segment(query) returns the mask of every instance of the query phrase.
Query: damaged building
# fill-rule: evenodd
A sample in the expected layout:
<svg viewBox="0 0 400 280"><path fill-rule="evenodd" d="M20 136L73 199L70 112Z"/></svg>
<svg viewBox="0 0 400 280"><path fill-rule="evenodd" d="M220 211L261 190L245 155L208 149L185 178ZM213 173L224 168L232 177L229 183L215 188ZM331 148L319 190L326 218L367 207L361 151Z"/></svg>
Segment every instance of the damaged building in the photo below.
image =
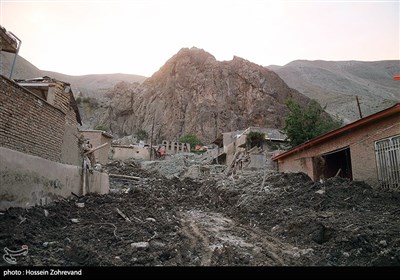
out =
<svg viewBox="0 0 400 280"><path fill-rule="evenodd" d="M44 204L59 196L68 197L72 193L81 194L86 192L81 188L84 177L88 180L87 191L104 193L108 192L109 184L107 174L94 171L89 174L84 174L82 170L83 159L78 124L82 124L80 115L72 92L70 84L47 77L22 80L12 80L0 74L0 176L2 180L0 187L0 209L7 208L13 206L25 207L37 204ZM4 28L0 28L1 38L9 38L1 41L1 50L17 54L19 48L18 41L8 32ZM16 44L9 44L12 40Z"/></svg>
<svg viewBox="0 0 400 280"><path fill-rule="evenodd" d="M218 146L209 153L213 153L214 163L227 165L238 170L245 169L258 169L265 168L274 170L276 168L275 164L271 159L274 153L281 148L281 146L285 144L286 136L277 129L271 128L249 127L248 129L223 133L212 143ZM251 143L250 139L253 135L258 135L264 137L257 143Z"/></svg>
<svg viewBox="0 0 400 280"><path fill-rule="evenodd" d="M273 158L278 164L278 170L282 172L304 172L315 181L326 178L338 176L354 180L364 181L373 186L379 186L383 188L396 189L400 189L400 103L391 107L366 117L304 143L292 149L277 155Z"/></svg>
<svg viewBox="0 0 400 280"><path fill-rule="evenodd" d="M104 145L104 148L99 149L93 152L94 154L95 159L96 163L100 163L101 165L105 165L108 163L110 156L112 140L113 140L113 136L110 134L104 131L100 130L81 130L80 132L86 140L87 138L91 144L95 147L99 147L103 145Z"/></svg>

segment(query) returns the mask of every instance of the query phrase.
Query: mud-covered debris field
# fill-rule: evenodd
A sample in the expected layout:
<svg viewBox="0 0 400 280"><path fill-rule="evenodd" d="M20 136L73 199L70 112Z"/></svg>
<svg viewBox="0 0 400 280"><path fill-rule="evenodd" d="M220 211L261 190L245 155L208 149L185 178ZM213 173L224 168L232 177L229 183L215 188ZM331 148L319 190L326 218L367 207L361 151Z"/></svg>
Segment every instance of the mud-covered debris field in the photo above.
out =
<svg viewBox="0 0 400 280"><path fill-rule="evenodd" d="M173 177L169 179L159 174L141 169L139 164L133 161L111 163L108 167L109 173L140 177L134 180L110 177L111 193L106 195L87 195L83 197L72 196L45 206L38 206L27 209L11 208L0 213L0 248L19 249L26 244L29 249L28 255L18 257L18 265L47 266L235 266L400 266L400 193L374 189L362 182L354 182L339 178L329 179L322 183L311 181L304 173L286 174L268 171L250 172L227 177L222 174L195 179Z"/></svg>

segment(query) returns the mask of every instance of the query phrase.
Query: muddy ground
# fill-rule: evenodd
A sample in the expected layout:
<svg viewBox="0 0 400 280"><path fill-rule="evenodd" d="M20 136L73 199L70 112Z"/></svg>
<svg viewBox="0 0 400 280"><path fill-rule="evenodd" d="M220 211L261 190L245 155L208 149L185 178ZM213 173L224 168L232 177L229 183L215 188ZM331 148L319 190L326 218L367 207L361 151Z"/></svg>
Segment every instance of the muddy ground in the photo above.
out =
<svg viewBox="0 0 400 280"><path fill-rule="evenodd" d="M89 195L79 198L74 196L43 206L26 209L12 208L0 213L0 248L21 249L21 245L28 245L29 251L28 255L16 257L19 265L40 266L237 266L400 266L400 194L381 190L376 190L361 182L353 182L340 178L332 178L323 183L313 182L303 173L285 174L266 171L250 172L232 177L216 175L200 179L170 179L141 170L134 161L114 162L107 169L112 173L141 177L140 181L111 178L112 193L105 195ZM10 265L3 260L0 265Z"/></svg>

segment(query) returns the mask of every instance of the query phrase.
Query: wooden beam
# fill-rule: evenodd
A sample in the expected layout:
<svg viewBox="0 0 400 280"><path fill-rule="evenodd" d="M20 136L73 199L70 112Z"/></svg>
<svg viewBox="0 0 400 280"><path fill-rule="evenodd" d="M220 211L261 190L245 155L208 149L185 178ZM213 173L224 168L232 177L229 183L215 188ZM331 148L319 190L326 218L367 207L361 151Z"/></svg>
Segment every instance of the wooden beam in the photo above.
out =
<svg viewBox="0 0 400 280"><path fill-rule="evenodd" d="M132 176L125 175L115 174L111 174L110 172L109 177L123 178L126 179L137 180L141 180L141 178L140 177Z"/></svg>

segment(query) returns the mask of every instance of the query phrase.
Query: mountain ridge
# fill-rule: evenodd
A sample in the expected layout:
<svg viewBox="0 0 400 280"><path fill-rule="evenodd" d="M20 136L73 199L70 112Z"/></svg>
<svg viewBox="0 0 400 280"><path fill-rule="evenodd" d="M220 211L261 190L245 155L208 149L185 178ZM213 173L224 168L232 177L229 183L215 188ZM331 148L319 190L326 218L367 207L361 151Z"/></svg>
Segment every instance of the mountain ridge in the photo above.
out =
<svg viewBox="0 0 400 280"><path fill-rule="evenodd" d="M350 60L345 61L306 60L302 59L290 62L283 66L270 65L264 68L274 72L290 87L319 102L322 107L326 106L326 111L332 115L343 119L346 124L360 118L355 98L356 95L359 99L363 117L391 106L400 101L400 89L398 81L393 81L393 76L400 73L399 60L363 61ZM75 76L49 71L40 70L22 57L18 56L16 62L13 78L33 78L46 75L70 83L74 91L75 97L90 98L95 106L88 104L80 104L79 106L84 122L83 129L93 128L97 125L105 123L111 124L109 117L109 109L113 88L117 84L121 82L128 82L122 88L127 89L133 83L150 84L161 72L163 66L149 78L137 75L119 73L105 74L92 74ZM226 73L230 73L238 77L246 71L239 71L242 66L244 70L251 61L235 56L230 61L217 61L213 55L193 46L192 48L183 48L167 61L166 64L174 57L184 54L188 55L185 59L192 58L197 68L185 71L198 71L213 63L224 65ZM2 52L0 63L1 73L8 78L14 55ZM258 86L257 79L249 79L249 85ZM237 72L228 72L229 65L237 67ZM207 82L214 83L213 77L208 77ZM177 69L169 68L170 74ZM183 86L178 83L174 86L178 88ZM164 95L166 90L159 93ZM199 72L201 78L205 76ZM227 80L226 74L223 79Z"/></svg>
<svg viewBox="0 0 400 280"><path fill-rule="evenodd" d="M396 60L368 61L332 61L318 60L314 61L306 60L295 60L283 66L276 66L272 65L267 67L277 73L289 86L298 90L307 96L318 101L321 106L326 106L326 110L332 115L338 115L347 123L357 120L359 116L355 97L358 97L362 111L363 117L384 109L400 101L400 86L398 82L393 80L393 76L400 73L400 61Z"/></svg>

